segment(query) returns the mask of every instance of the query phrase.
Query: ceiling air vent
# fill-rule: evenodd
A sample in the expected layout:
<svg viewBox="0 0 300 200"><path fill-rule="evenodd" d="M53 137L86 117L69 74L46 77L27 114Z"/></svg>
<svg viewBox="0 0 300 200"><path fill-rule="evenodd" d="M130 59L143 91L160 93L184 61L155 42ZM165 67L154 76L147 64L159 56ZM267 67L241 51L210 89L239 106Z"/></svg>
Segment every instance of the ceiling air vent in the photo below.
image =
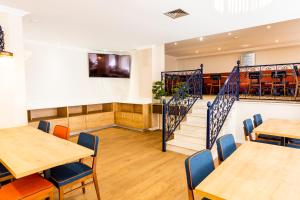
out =
<svg viewBox="0 0 300 200"><path fill-rule="evenodd" d="M166 13L163 14L173 19L175 19L185 16L189 15L190 14L181 9L177 9Z"/></svg>

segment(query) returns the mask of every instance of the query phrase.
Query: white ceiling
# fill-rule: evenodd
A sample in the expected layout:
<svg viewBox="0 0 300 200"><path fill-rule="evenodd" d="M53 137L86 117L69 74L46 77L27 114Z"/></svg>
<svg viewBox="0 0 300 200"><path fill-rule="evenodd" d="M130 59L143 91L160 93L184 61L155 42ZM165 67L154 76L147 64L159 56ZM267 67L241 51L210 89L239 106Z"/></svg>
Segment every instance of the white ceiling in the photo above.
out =
<svg viewBox="0 0 300 200"><path fill-rule="evenodd" d="M173 56L179 59L183 59L197 57L201 57L210 56L233 53L248 52L266 49L283 47L296 46L300 46L300 19L291 20L267 25L259 26L223 33L207 36L202 37L202 42L199 37L186 40L169 43L165 45L165 50L167 55Z"/></svg>
<svg viewBox="0 0 300 200"><path fill-rule="evenodd" d="M214 10L214 0L84 0L0 0L0 4L24 10L31 13L24 18L24 30L26 39L41 41L97 50L105 49L114 50L129 50L154 44L159 44L192 38L204 35L208 35L265 24L292 19L299 18L300 14L299 10L300 4L300 0L273 0L273 3L262 9L251 12L247 14L234 15L228 14L221 14ZM162 14L166 12L180 7L191 15L173 21ZM32 23L36 20L40 21L37 23Z"/></svg>

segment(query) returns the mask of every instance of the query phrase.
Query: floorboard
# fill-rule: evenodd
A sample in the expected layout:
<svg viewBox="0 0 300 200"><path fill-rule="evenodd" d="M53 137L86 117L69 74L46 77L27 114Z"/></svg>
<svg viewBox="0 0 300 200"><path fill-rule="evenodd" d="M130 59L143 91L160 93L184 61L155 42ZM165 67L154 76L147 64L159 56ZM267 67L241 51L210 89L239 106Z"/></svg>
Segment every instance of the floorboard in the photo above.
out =
<svg viewBox="0 0 300 200"><path fill-rule="evenodd" d="M101 196L102 200L155 200L159 199L166 200L187 200L187 195L186 182L184 166L184 160L187 156L171 152L161 153L161 136L160 132L140 132L118 128L110 128L93 133L100 137L100 153L98 159L98 163L97 170ZM70 200L96 200L96 195L93 184L87 187L86 194L82 194L81 190L66 194L65 199ZM77 141L77 136L70 139L75 142ZM54 199L58 199L57 193Z"/></svg>

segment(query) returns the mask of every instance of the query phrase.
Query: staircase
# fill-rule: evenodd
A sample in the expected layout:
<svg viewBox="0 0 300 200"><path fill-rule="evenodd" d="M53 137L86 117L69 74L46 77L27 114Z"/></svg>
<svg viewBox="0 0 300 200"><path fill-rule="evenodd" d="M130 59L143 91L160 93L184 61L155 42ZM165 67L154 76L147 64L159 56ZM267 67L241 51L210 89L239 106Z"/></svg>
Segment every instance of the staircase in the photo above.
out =
<svg viewBox="0 0 300 200"><path fill-rule="evenodd" d="M184 121L181 122L179 127L174 133L174 139L167 141L167 150L177 152L183 154L190 155L196 152L201 150L206 149L206 127L207 109L207 105L208 99L204 100L199 99L193 106L191 110L187 115Z"/></svg>

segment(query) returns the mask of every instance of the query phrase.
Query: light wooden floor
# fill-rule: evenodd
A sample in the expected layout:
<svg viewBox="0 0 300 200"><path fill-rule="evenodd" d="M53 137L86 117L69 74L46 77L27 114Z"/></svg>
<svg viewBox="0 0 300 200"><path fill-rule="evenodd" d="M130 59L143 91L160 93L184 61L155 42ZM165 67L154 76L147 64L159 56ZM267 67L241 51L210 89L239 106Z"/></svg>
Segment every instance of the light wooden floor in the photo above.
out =
<svg viewBox="0 0 300 200"><path fill-rule="evenodd" d="M102 200L179 200L187 200L187 195L186 182L184 164L184 160L187 156L170 152L161 153L161 136L160 132L147 132L143 133L119 128L111 128L94 133L100 137L100 154L99 154L97 170L101 196ZM87 199L92 200L96 199L96 194L93 185L89 185L84 196L80 190L66 194L65 199L83 200ZM77 137L72 137L71 141L77 141ZM55 199L59 199L56 193Z"/></svg>

